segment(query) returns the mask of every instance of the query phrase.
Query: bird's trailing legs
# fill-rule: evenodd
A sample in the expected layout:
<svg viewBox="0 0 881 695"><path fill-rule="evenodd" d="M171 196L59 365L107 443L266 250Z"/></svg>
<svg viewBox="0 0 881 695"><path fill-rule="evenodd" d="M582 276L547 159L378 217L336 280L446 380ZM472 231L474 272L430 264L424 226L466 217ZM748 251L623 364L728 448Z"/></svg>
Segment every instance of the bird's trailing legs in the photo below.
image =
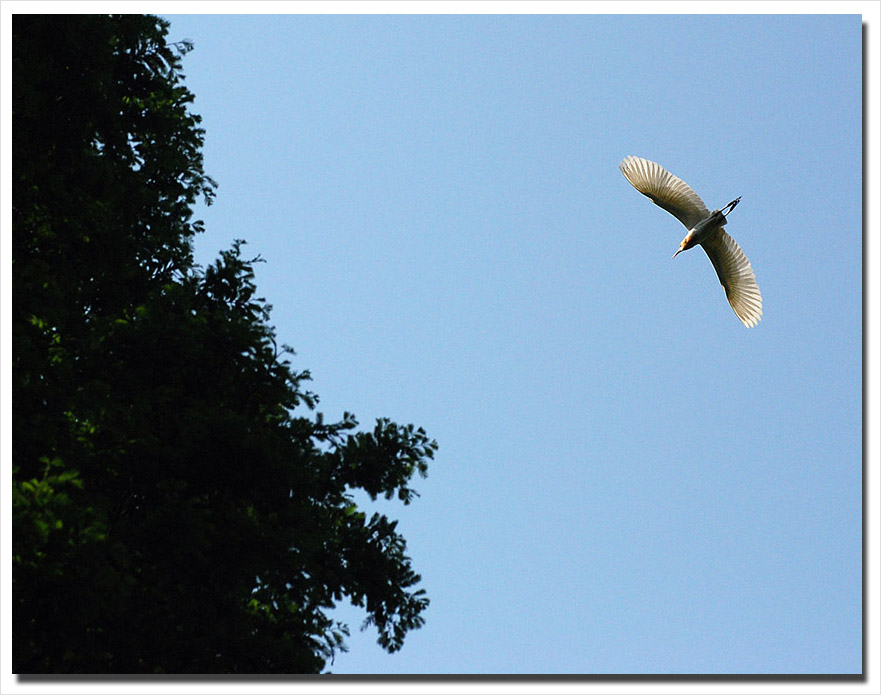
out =
<svg viewBox="0 0 881 695"><path fill-rule="evenodd" d="M730 214L739 202L743 196L739 196L738 198L732 201L725 206L720 212L724 215Z"/></svg>

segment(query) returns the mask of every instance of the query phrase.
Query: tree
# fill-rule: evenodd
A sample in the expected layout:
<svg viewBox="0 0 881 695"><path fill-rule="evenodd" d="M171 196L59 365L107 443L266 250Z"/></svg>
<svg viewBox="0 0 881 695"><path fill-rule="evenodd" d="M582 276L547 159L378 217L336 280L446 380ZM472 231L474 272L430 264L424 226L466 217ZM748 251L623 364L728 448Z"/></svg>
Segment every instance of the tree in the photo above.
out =
<svg viewBox="0 0 881 695"><path fill-rule="evenodd" d="M291 349L277 345L266 301L256 296L253 267L238 241L205 270L194 265L190 245L202 222L192 220L196 200L211 201L216 184L202 171L200 119L187 110L194 96L182 85L181 58L192 46L167 43L168 22L152 16L15 16L13 23L13 589L14 671L21 673L231 673L320 672L344 645L349 628L328 618L329 608L346 599L366 610L365 625L375 625L380 645L390 652L400 648L408 631L422 626L428 602L394 521L376 512L369 517L353 502L354 491L412 502L411 478L424 475L438 445L420 428L379 419L372 430L360 431L351 413L329 424L315 408L319 398L304 388L310 374L291 367Z"/></svg>

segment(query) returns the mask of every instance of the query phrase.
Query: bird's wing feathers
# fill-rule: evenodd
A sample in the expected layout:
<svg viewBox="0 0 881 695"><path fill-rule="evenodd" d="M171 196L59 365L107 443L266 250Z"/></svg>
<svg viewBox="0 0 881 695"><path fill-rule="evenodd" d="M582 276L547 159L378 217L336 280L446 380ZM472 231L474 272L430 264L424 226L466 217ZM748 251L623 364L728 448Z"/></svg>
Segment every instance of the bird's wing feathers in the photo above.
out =
<svg viewBox="0 0 881 695"><path fill-rule="evenodd" d="M624 176L639 192L647 196L655 203L672 214L689 229L711 214L701 199L690 186L655 162L629 155L619 165Z"/></svg>
<svg viewBox="0 0 881 695"><path fill-rule="evenodd" d="M716 231L706 237L701 244L709 257L726 292L728 300L736 315L746 327L754 327L762 318L762 297L750 263L737 242L720 226Z"/></svg>

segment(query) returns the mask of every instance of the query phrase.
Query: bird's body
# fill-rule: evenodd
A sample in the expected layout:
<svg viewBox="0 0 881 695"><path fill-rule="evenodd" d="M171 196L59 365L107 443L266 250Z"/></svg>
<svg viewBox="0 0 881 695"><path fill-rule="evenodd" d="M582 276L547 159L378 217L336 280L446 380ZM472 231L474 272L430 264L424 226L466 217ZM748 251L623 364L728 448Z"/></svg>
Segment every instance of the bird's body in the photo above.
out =
<svg viewBox="0 0 881 695"><path fill-rule="evenodd" d="M639 191L680 220L688 231L679 248L673 256L696 245L702 246L712 262L732 309L745 326L753 327L762 319L762 298L750 263L739 246L725 231L726 216L740 202L740 196L720 210L709 211L698 195L683 181L667 171L657 163L630 155L621 162L620 169L629 182Z"/></svg>

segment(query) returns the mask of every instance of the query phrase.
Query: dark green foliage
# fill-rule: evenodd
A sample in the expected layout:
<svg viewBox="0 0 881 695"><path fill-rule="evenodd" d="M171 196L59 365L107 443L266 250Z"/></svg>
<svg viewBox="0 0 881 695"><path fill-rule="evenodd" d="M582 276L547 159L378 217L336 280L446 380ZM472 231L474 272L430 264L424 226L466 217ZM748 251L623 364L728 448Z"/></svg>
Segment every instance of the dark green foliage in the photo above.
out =
<svg viewBox="0 0 881 695"><path fill-rule="evenodd" d="M437 446L421 429L379 420L372 432L358 432L352 414L328 425L314 410L318 398L303 387L310 375L293 369L268 322L270 307L254 293L253 260L243 259L240 241L203 272L193 265L190 244L201 225L190 218L197 198L212 199L214 183L202 172L200 119L186 110L193 97L182 84L180 58L191 46L166 44L167 22L145 16L18 16L13 17L13 587L14 671L21 673L98 673L319 672L344 644L348 628L327 618L328 609L344 599L362 607L387 651L399 650L408 631L422 625L426 600L394 522L379 514L368 517L352 502L352 490L411 502L413 474L424 475Z"/></svg>

